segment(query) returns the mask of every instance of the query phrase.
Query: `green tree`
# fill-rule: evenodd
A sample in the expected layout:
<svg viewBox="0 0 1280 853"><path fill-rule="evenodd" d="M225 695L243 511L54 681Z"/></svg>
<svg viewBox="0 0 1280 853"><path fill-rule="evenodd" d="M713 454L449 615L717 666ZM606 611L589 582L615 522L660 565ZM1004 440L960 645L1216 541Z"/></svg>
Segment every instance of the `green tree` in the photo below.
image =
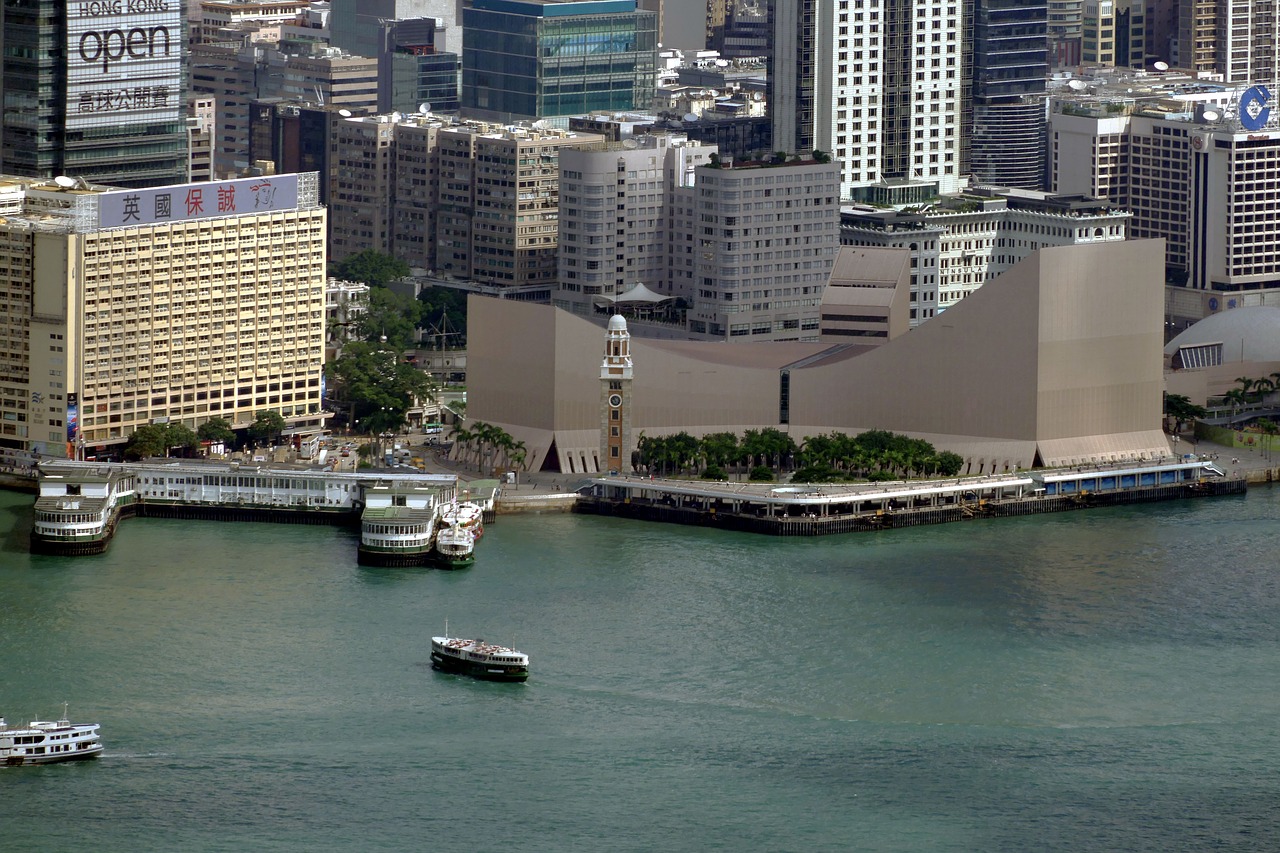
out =
<svg viewBox="0 0 1280 853"><path fill-rule="evenodd" d="M411 271L408 264L392 256L372 249L368 249L352 255L341 261L334 264L334 275L340 279L365 283L373 287L384 287L391 282L409 276Z"/></svg>
<svg viewBox="0 0 1280 853"><path fill-rule="evenodd" d="M959 474L964 465L964 459L958 454L948 451L944 451L937 454L937 472L940 476L947 477L953 477Z"/></svg>
<svg viewBox="0 0 1280 853"><path fill-rule="evenodd" d="M354 320L356 337L401 353L415 344L417 328L421 321L424 305L414 298L396 293L384 287L375 287L370 291L368 308Z"/></svg>
<svg viewBox="0 0 1280 853"><path fill-rule="evenodd" d="M199 439L197 433L178 421L168 424L164 432L165 455L169 455L170 449L182 449L183 455L187 455L199 448Z"/></svg>
<svg viewBox="0 0 1280 853"><path fill-rule="evenodd" d="M286 422L282 415L276 410L262 410L255 413L255 419L249 428L249 435L258 443L274 443L286 427Z"/></svg>
<svg viewBox="0 0 1280 853"><path fill-rule="evenodd" d="M235 442L235 433L228 421L220 417L213 417L201 424L197 431L197 436L200 440L232 446Z"/></svg>
<svg viewBox="0 0 1280 853"><path fill-rule="evenodd" d="M422 289L418 296L421 307L419 324L422 328L431 330L437 337L428 339L433 348L441 349L464 348L467 340L467 292L458 289L435 286Z"/></svg>
<svg viewBox="0 0 1280 853"><path fill-rule="evenodd" d="M718 432L706 435L700 441L700 453L705 460L709 468L721 469L738 459L739 451L738 437L730 432ZM722 475L711 479L724 479Z"/></svg>
<svg viewBox="0 0 1280 853"><path fill-rule="evenodd" d="M1241 388L1235 388L1230 390L1223 395L1224 401L1231 404L1233 415L1238 412L1240 406L1247 402L1247 392Z"/></svg>
<svg viewBox="0 0 1280 853"><path fill-rule="evenodd" d="M135 429L126 445L124 453L127 459L136 460L152 457L164 456L167 452L167 426L159 424L146 424Z"/></svg>
<svg viewBox="0 0 1280 853"><path fill-rule="evenodd" d="M341 356L326 365L326 374L333 382L332 399L341 403L347 410L349 424L366 432L378 433L397 430L405 423L408 409L420 402L435 399L436 386L428 374L403 361L396 351L364 342L355 342L344 348Z"/></svg>
<svg viewBox="0 0 1280 853"><path fill-rule="evenodd" d="M1181 432L1183 425L1187 422L1207 416L1207 408L1192 403L1186 395L1166 394L1164 402L1164 413L1174 419L1174 433Z"/></svg>

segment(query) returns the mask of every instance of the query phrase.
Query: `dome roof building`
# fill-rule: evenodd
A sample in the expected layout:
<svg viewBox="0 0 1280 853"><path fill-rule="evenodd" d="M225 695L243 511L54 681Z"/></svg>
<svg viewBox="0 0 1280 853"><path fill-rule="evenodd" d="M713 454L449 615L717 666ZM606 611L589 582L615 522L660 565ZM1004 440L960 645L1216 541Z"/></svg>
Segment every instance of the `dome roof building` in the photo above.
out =
<svg viewBox="0 0 1280 853"><path fill-rule="evenodd" d="M1255 306L1234 309L1209 316L1181 332L1166 345L1164 351L1173 369L1200 368L1243 362L1267 362L1280 361L1280 307Z"/></svg>

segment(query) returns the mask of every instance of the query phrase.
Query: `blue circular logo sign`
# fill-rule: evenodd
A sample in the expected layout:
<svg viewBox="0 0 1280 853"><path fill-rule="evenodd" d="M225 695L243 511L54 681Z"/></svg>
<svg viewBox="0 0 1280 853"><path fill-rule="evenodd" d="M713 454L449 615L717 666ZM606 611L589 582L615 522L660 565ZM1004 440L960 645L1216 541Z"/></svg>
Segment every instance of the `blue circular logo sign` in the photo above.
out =
<svg viewBox="0 0 1280 853"><path fill-rule="evenodd" d="M1217 297L1211 297L1208 301L1208 306L1210 311L1217 311L1219 307L1219 303Z"/></svg>

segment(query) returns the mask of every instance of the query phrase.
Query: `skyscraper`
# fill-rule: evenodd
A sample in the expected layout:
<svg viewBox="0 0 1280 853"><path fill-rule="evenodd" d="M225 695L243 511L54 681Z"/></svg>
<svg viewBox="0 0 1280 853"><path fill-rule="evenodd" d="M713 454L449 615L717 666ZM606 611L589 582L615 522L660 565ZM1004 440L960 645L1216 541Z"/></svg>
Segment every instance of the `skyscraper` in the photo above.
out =
<svg viewBox="0 0 1280 853"><path fill-rule="evenodd" d="M925 5L905 0L795 0L772 5L774 51L769 73L775 149L799 152L817 149L831 153L842 166L841 197L847 197L857 189L893 181L935 185L938 193L951 193L961 188L961 108L965 99L962 54L963 23L968 4L957 3Z"/></svg>
<svg viewBox="0 0 1280 853"><path fill-rule="evenodd" d="M3 60L0 64L0 101L4 106L0 129L0 173L46 178L68 175L120 187L145 187L185 181L188 168L184 67L185 35L182 3L72 3L61 0L0 0L0 31L3 35Z"/></svg>
<svg viewBox="0 0 1280 853"><path fill-rule="evenodd" d="M966 112L966 123L971 116L972 128L966 128L969 156L968 169L975 181L1036 190L1043 185L1045 169L1045 131L1046 123L1045 82L1047 70L1047 3L1043 0L977 0L973 18L973 110Z"/></svg>
<svg viewBox="0 0 1280 853"><path fill-rule="evenodd" d="M657 14L637 9L636 0L568 0L559 3L542 0L474 0L463 13L462 110L467 116L496 121L568 117L589 112L647 109L652 102L657 70Z"/></svg>

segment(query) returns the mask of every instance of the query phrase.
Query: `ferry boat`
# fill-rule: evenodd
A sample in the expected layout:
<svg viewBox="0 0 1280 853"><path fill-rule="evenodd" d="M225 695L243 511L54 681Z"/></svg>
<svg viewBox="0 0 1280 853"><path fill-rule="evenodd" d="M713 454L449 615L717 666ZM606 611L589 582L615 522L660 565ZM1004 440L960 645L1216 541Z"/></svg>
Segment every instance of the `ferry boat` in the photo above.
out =
<svg viewBox="0 0 1280 853"><path fill-rule="evenodd" d="M17 766L92 759L101 755L103 748L98 734L99 724L73 724L66 718L66 710L64 705L64 717L56 721L33 721L23 726L8 726L0 716L0 765Z"/></svg>
<svg viewBox="0 0 1280 853"><path fill-rule="evenodd" d="M378 485L369 489L366 494L366 506L361 516L361 537L358 549L358 562L366 566L403 567L426 565L432 554L432 544L435 538L436 512L434 505L434 491L415 488Z"/></svg>
<svg viewBox="0 0 1280 853"><path fill-rule="evenodd" d="M447 672L463 673L484 680L510 682L522 682L528 679L528 655L514 649L479 640L445 637L432 637L431 661L435 668Z"/></svg>
<svg viewBox="0 0 1280 853"><path fill-rule="evenodd" d="M464 501L460 502L454 502L442 505L439 520L443 528L457 524L473 533L474 539L479 540L483 535L483 507L477 503Z"/></svg>
<svg viewBox="0 0 1280 853"><path fill-rule="evenodd" d="M444 527L437 533L435 543L435 559L442 568L453 569L465 568L474 564L475 535L468 529L456 523Z"/></svg>
<svg viewBox="0 0 1280 853"><path fill-rule="evenodd" d="M31 551L38 553L65 555L102 554L107 548L120 517L132 514L136 509L137 476L130 472L109 467L70 473L42 466L31 537Z"/></svg>

